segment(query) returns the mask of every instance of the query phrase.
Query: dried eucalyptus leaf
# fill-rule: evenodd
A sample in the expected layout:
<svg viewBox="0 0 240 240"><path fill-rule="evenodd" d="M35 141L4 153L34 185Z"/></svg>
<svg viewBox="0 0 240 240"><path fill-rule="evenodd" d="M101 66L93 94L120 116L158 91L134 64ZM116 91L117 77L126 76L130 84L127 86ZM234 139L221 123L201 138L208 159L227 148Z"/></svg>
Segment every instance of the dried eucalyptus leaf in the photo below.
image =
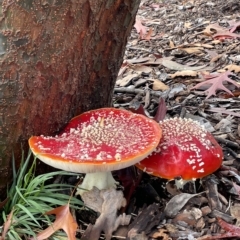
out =
<svg viewBox="0 0 240 240"><path fill-rule="evenodd" d="M186 85L185 85L181 83L175 83L177 84L173 84L170 89L168 95L168 96L170 99L174 97L175 97L175 95L182 91L184 91L186 89Z"/></svg>
<svg viewBox="0 0 240 240"><path fill-rule="evenodd" d="M167 204L164 210L165 215L170 218L174 218L178 213L184 206L189 200L190 199L202 193L195 194L181 193L181 194L174 196Z"/></svg>
<svg viewBox="0 0 240 240"><path fill-rule="evenodd" d="M172 70L181 71L186 70L190 70L194 71L202 69L206 67L206 65L193 67L192 66L184 65L178 63L165 58L163 58L161 64L165 67Z"/></svg>
<svg viewBox="0 0 240 240"><path fill-rule="evenodd" d="M116 81L116 84L122 87L124 87L130 84L133 79L138 77L140 75L136 73L132 74L130 74Z"/></svg>
<svg viewBox="0 0 240 240"><path fill-rule="evenodd" d="M84 236L82 240L90 239L93 240L98 240L102 231L105 233L105 239L110 240L112 236L112 232L116 230L120 225L129 225L132 216L126 214L118 215L118 210L126 205L126 200L123 195L122 191L119 191L114 188L104 189L105 190L100 190L93 186L93 189L89 191L82 194L82 197L84 200L85 205L101 213L94 225L90 225L86 231Z"/></svg>

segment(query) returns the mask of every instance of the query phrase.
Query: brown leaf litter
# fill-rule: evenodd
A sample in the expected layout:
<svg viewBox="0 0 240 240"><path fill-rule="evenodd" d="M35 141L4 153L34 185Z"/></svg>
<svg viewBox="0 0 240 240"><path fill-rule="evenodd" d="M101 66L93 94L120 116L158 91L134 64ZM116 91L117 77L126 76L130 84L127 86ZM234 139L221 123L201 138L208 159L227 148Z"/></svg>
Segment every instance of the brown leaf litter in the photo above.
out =
<svg viewBox="0 0 240 240"><path fill-rule="evenodd" d="M132 239L137 240L174 239L233 239L239 238L240 206L239 188L240 184L240 81L239 69L240 63L240 49L239 38L240 34L239 13L240 3L236 0L218 0L214 1L192 0L180 1L176 0L164 1L142 0L138 13L138 20L127 45L123 67L120 71L116 85L113 101L115 107L131 108L140 104L144 107L139 111L153 118L159 110L159 97L166 102L167 111L166 118L171 118L177 116L190 118L202 124L207 130L211 132L222 147L224 152L224 159L222 167L215 173L193 184L189 183L180 191L175 189L174 182L156 178L143 173L139 181L134 174L127 177L135 183L139 182L129 201L126 212L132 215L132 220L128 228L123 231L117 230L112 239ZM146 40L140 32L142 28L145 35L150 32ZM120 84L126 76L128 80L122 87ZM147 71L143 68L147 67Z"/></svg>

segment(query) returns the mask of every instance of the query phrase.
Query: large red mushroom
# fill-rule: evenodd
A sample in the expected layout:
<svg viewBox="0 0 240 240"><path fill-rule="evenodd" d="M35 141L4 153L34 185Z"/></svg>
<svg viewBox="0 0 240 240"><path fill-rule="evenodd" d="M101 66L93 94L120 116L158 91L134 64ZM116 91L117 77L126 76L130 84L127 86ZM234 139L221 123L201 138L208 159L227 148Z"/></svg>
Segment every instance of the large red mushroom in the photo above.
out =
<svg viewBox="0 0 240 240"><path fill-rule="evenodd" d="M222 149L211 134L207 131L199 124L191 119L174 118L161 121L159 124L162 129L162 137L158 146L154 152L142 161L136 164L137 167L150 174L163 178L171 180L180 178L186 181L204 177L212 173L218 169L222 163L223 155Z"/></svg>
<svg viewBox="0 0 240 240"><path fill-rule="evenodd" d="M61 133L55 136L34 136L29 139L29 144L32 151L40 160L51 166L68 171L80 173L86 173L85 179L80 187L84 189L92 189L93 185L100 189L105 189L115 185L115 181L112 176L111 171L121 169L133 165L148 156L157 146L162 134L161 129L158 123L142 115L119 109L111 108L104 108L86 112L72 119Z"/></svg>

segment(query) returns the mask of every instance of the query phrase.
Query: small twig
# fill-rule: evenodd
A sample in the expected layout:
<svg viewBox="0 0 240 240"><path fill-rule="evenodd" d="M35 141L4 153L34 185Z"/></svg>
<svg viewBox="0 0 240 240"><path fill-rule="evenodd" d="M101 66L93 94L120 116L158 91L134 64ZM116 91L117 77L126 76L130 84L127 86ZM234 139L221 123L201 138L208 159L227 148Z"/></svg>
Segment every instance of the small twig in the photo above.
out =
<svg viewBox="0 0 240 240"><path fill-rule="evenodd" d="M153 52L147 49L135 47L127 47L127 49L140 51L144 51L150 53L151 53Z"/></svg>
<svg viewBox="0 0 240 240"><path fill-rule="evenodd" d="M225 211L225 213L227 213L231 206L231 196L230 194L229 199L228 205Z"/></svg>
<svg viewBox="0 0 240 240"><path fill-rule="evenodd" d="M114 235L111 237L115 238L120 239L126 239L126 237Z"/></svg>
<svg viewBox="0 0 240 240"><path fill-rule="evenodd" d="M122 87L120 88L114 88L114 92L117 93L128 93L139 94L143 94L143 96L146 92L145 90L139 89L130 89L126 87ZM155 96L160 97L162 96L162 92L150 90L151 91L149 91L151 95Z"/></svg>
<svg viewBox="0 0 240 240"><path fill-rule="evenodd" d="M240 160L240 159L237 153L230 148L227 147L226 149L230 154L230 155L234 157L235 159Z"/></svg>
<svg viewBox="0 0 240 240"><path fill-rule="evenodd" d="M210 23L204 23L206 22L199 24L198 25L191 28L187 29L189 32L194 30L198 28L206 25Z"/></svg>
<svg viewBox="0 0 240 240"><path fill-rule="evenodd" d="M239 144L226 139L221 138L219 137L215 137L215 139L219 142L224 144L228 147L230 147L238 149L240 148Z"/></svg>
<svg viewBox="0 0 240 240"><path fill-rule="evenodd" d="M220 218L229 223L233 223L235 218L233 217L228 214L222 213L224 212L219 211L216 209L215 208L212 212L212 216Z"/></svg>

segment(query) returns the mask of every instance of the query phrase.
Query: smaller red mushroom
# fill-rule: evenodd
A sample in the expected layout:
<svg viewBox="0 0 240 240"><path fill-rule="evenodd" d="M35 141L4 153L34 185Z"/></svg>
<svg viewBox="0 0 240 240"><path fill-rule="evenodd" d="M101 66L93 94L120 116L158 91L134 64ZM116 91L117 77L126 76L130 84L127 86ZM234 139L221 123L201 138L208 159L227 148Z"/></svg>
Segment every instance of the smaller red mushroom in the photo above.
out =
<svg viewBox="0 0 240 240"><path fill-rule="evenodd" d="M222 165L223 154L221 146L217 142L212 135L199 124L191 119L174 118L161 121L159 124L162 129L162 138L158 146L154 152L142 161L136 164L137 167L146 172L152 175L171 180L174 179L180 178L184 181L193 180L209 175L218 169Z"/></svg>
<svg viewBox="0 0 240 240"><path fill-rule="evenodd" d="M86 173L85 179L80 187L84 189L91 189L95 185L99 190L115 186L115 181L112 176L111 171L121 169L135 164L149 155L157 146L162 134L161 129L158 123L142 115L133 113L129 111L112 108L102 108L86 112L72 119L62 132L58 135L54 137L48 136L34 136L29 139L29 144L32 151L41 161L56 168L79 173Z"/></svg>

